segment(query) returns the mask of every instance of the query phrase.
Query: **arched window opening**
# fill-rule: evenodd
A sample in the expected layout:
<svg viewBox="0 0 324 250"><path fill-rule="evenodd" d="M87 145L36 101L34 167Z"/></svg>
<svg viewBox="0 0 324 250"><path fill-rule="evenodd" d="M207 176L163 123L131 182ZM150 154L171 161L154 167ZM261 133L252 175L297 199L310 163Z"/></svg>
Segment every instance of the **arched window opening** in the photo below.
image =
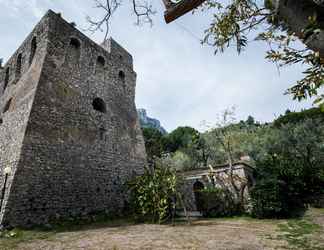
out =
<svg viewBox="0 0 324 250"><path fill-rule="evenodd" d="M3 119L1 117L0 119L0 125L4 124L3 123Z"/></svg>
<svg viewBox="0 0 324 250"><path fill-rule="evenodd" d="M70 40L68 52L67 61L69 65L72 69L74 69L79 66L79 61L81 54L81 44L79 40L75 38L71 38Z"/></svg>
<svg viewBox="0 0 324 250"><path fill-rule="evenodd" d="M124 83L125 83L125 73L123 71L119 71L119 75L117 76L119 76L119 80Z"/></svg>
<svg viewBox="0 0 324 250"><path fill-rule="evenodd" d="M4 109L3 113L7 112L10 108L12 100L12 97L6 104L4 108Z"/></svg>
<svg viewBox="0 0 324 250"><path fill-rule="evenodd" d="M204 184L201 182L200 181L196 181L193 186L193 190L194 192L198 192L204 189Z"/></svg>
<svg viewBox="0 0 324 250"><path fill-rule="evenodd" d="M21 73L22 61L22 54L20 53L17 58L16 67L16 76L17 76L19 77Z"/></svg>
<svg viewBox="0 0 324 250"><path fill-rule="evenodd" d="M95 72L98 78L99 79L100 79L104 80L105 72L105 61L104 57L100 56L98 56L96 64Z"/></svg>
<svg viewBox="0 0 324 250"><path fill-rule="evenodd" d="M9 66L6 70L5 74L4 85L3 91L5 91L6 87L7 88L9 81L10 73L10 69Z"/></svg>
<svg viewBox="0 0 324 250"><path fill-rule="evenodd" d="M201 192L204 188L204 184L201 182L197 180L194 184L193 187L193 189L195 200L197 210L201 212L203 211L203 197L201 193Z"/></svg>
<svg viewBox="0 0 324 250"><path fill-rule="evenodd" d="M102 113L106 113L106 105L104 101L100 98L95 98L92 103L94 110L98 111Z"/></svg>
<svg viewBox="0 0 324 250"><path fill-rule="evenodd" d="M80 49L81 45L80 41L79 40L75 38L71 38L70 43L70 47L76 49Z"/></svg>
<svg viewBox="0 0 324 250"><path fill-rule="evenodd" d="M104 57L100 56L98 56L97 61L97 65L100 66L104 67L105 65L105 61Z"/></svg>
<svg viewBox="0 0 324 250"><path fill-rule="evenodd" d="M32 40L31 45L31 49L30 53L29 64L31 65L32 62L35 56L37 48L37 41L35 36Z"/></svg>

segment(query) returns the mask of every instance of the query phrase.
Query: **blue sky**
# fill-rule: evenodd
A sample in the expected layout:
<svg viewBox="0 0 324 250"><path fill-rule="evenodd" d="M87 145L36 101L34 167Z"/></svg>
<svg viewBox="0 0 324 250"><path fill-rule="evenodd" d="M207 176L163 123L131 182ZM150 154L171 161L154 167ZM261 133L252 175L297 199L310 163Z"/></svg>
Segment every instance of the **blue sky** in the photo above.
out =
<svg viewBox="0 0 324 250"><path fill-rule="evenodd" d="M161 1L153 0L157 13L153 18L153 26L148 25L138 26L134 25L136 20L131 11L131 6L124 0L125 5L117 12L112 21L110 31L110 35L134 56L134 67L137 74L136 104L138 108L146 108L149 115L159 119L164 127L169 131L179 126L190 125L202 131L201 122L206 121L213 123L220 112L225 109L235 105L237 120L244 119L250 114L260 121L270 121L288 108L294 110L311 107L311 101L296 102L292 100L291 96L283 95L286 89L301 77L302 67L296 66L282 69L279 74L275 66L264 59L265 52L267 48L265 44L254 42L239 56L232 47L223 54L214 55L212 47L200 45L199 39L203 37L203 32L208 26L211 20L210 13L198 12L193 15L189 13L177 21L168 25L164 23L162 6ZM93 8L94 4L92 0L0 0L0 56L7 60L19 46L35 25L49 8L62 13L63 18L69 21L74 21L79 29L83 30L87 28L86 15L97 16L103 14ZM85 32L91 38L100 44L103 39L103 33L92 34Z"/></svg>

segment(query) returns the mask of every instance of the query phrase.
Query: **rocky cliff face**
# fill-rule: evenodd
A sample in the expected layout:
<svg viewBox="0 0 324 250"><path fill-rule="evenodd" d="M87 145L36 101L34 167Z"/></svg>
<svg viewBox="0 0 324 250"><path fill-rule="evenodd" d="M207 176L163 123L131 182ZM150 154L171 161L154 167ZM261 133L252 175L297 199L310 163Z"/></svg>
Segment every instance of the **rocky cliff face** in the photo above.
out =
<svg viewBox="0 0 324 250"><path fill-rule="evenodd" d="M140 121L140 124L142 128L154 128L159 130L162 134L166 134L167 132L161 125L159 120L152 118L148 117L145 109L139 109L137 110Z"/></svg>

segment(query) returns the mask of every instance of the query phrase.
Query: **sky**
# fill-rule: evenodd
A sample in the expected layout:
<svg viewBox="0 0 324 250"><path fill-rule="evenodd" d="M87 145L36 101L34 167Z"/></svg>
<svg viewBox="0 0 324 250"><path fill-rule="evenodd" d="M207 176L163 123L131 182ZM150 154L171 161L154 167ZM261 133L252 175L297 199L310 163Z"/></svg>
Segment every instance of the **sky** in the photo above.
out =
<svg viewBox="0 0 324 250"><path fill-rule="evenodd" d="M285 90L302 77L302 69L300 65L284 68L279 72L275 65L265 60L266 44L259 42L252 42L249 46L241 55L237 55L235 48L231 47L222 54L214 54L214 49L207 45L203 45L199 42L204 36L204 32L209 26L211 19L210 13L197 11L194 15L190 13L170 24L164 24L162 0L153 0L156 13L153 18L153 25L135 25L136 19L127 0L123 0L124 5L116 13L111 22L109 34L133 55L134 61L134 69L137 73L136 102L137 108L145 108L149 116L159 119L161 123L169 132L180 126L192 126L199 130L205 129L201 124L205 121L211 124L215 122L219 113L228 108L236 106L236 120L245 120L250 114L259 122L270 122L288 109L298 111L302 109L311 107L311 100L299 102L292 100L292 96L284 95ZM62 17L71 22L75 22L78 28L96 42L100 44L104 38L104 33L98 32L93 34L86 30L88 26L85 16L100 17L103 13L94 8L94 0L0 0L0 57L6 61L19 46L44 14L49 9L62 13Z"/></svg>

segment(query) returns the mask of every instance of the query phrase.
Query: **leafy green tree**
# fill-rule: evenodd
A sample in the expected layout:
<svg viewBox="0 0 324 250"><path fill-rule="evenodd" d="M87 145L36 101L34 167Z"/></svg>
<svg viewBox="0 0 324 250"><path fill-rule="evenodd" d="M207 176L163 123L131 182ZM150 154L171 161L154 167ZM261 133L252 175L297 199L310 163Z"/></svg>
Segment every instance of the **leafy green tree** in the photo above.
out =
<svg viewBox="0 0 324 250"><path fill-rule="evenodd" d="M197 163L198 167L199 166L201 165L206 167L208 164L208 160L210 156L210 150L206 141L206 139L204 135L202 134L200 134L198 138L196 140L194 144L194 158Z"/></svg>
<svg viewBox="0 0 324 250"><path fill-rule="evenodd" d="M289 111L289 112L286 111L285 115L281 115L279 118L274 121L274 125L275 127L279 127L285 124L289 123L293 124L302 122L306 120L307 119L319 119L323 121L324 121L324 111L323 111L319 108L313 108L305 110L304 110L300 112L293 112Z"/></svg>
<svg viewBox="0 0 324 250"><path fill-rule="evenodd" d="M276 132L271 125L267 125L263 124L253 130L249 130L245 133L243 133L244 135L241 140L243 144L240 144L240 151L244 152L244 154L249 156L252 159L251 164L255 165L255 161L260 159L265 155L266 155L267 150L265 146L265 144L270 144L275 142L274 132L275 133Z"/></svg>
<svg viewBox="0 0 324 250"><path fill-rule="evenodd" d="M291 110L289 109L288 109L285 111L285 115L289 114L290 112L291 114Z"/></svg>
<svg viewBox="0 0 324 250"><path fill-rule="evenodd" d="M306 205L311 203L320 195L324 192L324 132L321 120L312 119L308 119L303 122L296 124L288 124L284 125L278 129L273 129L272 139L265 141L263 146L264 154L260 154L256 161L256 168L257 172L256 185L252 191L253 212L258 217L280 217L292 215L292 212L304 209Z"/></svg>
<svg viewBox="0 0 324 250"><path fill-rule="evenodd" d="M168 152L176 152L177 150L186 148L190 147L196 142L199 137L199 132L195 129L191 127L185 126L187 127L179 127L166 136L168 137L167 138L165 148Z"/></svg>
<svg viewBox="0 0 324 250"><path fill-rule="evenodd" d="M175 160L174 164L177 168L188 169L200 167L202 165L206 166L208 157L208 152L207 145L203 136L196 129L186 126L188 127L179 127L173 131L169 134L163 137L163 144L164 152L171 153L171 160ZM184 166L180 167L179 162L183 162Z"/></svg>
<svg viewBox="0 0 324 250"><path fill-rule="evenodd" d="M253 117L249 115L246 121L246 123L248 126L252 126L255 125L255 121L254 117Z"/></svg>
<svg viewBox="0 0 324 250"><path fill-rule="evenodd" d="M232 161L232 162L239 161L241 156L245 155L249 155L255 150L254 145L257 138L256 134L262 134L258 132L264 127L254 121L255 120L251 116L250 121L241 121L237 124L234 114L234 110L227 110L226 117L222 116L218 117L218 121L216 125L212 126L209 126L209 128L204 135L209 153L208 152L209 160L209 164L221 164ZM253 123L252 123L251 117L253 119ZM227 119L228 121L223 120Z"/></svg>
<svg viewBox="0 0 324 250"><path fill-rule="evenodd" d="M170 154L168 157L174 167L179 170L182 169L190 169L198 167L202 165L207 166L208 153L207 146L204 138L198 131L193 128L189 127L179 127L169 134L163 135L162 136L161 132L153 128L143 128L143 132L148 160L151 164L154 160L154 158L160 158L166 154Z"/></svg>
<svg viewBox="0 0 324 250"><path fill-rule="evenodd" d="M147 155L149 161L152 161L154 157L161 157L163 150L163 137L162 133L158 130L153 128L144 128L142 129L144 138Z"/></svg>
<svg viewBox="0 0 324 250"><path fill-rule="evenodd" d="M234 207L236 211L243 211L245 203L244 193L247 183L245 179L234 173L234 164L237 158L236 158L241 152L238 151L242 142L241 139L243 139L243 135L247 135L247 133L243 133L239 126L234 122L236 122L235 115L235 108L234 108L224 110L218 117L215 127L210 128L209 133L209 139L212 144L216 145L217 149L215 149L223 153L224 160L228 165L229 170L225 173L226 175L226 179L220 176L214 175L214 179L221 185L226 192L224 192L232 202Z"/></svg>
<svg viewBox="0 0 324 250"><path fill-rule="evenodd" d="M191 158L185 153L180 151L177 151L172 155L171 160L171 165L178 171L188 170L194 168L195 166L193 165L195 165Z"/></svg>

